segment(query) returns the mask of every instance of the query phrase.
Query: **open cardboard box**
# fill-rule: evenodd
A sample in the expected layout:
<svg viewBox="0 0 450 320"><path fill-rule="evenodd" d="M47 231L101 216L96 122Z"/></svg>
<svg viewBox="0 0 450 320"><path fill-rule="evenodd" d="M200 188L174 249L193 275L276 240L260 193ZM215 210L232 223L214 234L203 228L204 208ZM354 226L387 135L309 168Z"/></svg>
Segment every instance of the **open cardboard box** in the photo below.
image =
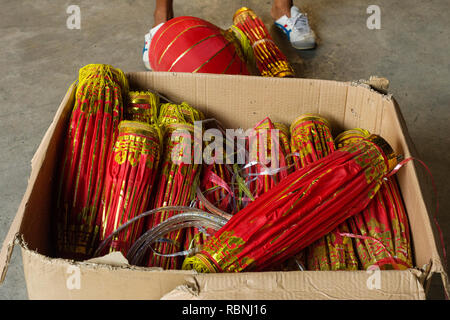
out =
<svg viewBox="0 0 450 320"><path fill-rule="evenodd" d="M376 285L370 285L375 273L363 271L312 271L266 272L231 274L197 274L192 271L164 271L160 269L129 266L125 263L106 263L97 260L78 262L55 258L50 233L55 190L55 174L74 98L75 87L71 86L64 98L32 161L32 170L28 186L18 211L4 242L0 256L0 270L3 282L14 244L18 244L22 250L23 264L29 298L34 299L159 299L163 297L177 299L423 299L432 274L440 273L447 289L447 276L435 240L414 164L410 163L400 170L397 175L408 213L412 235L414 258L416 268L402 271L380 271ZM176 102L185 101L201 109L209 117L216 117L228 128L249 128L268 115L273 121L289 124L299 115L308 112L319 113L331 122L334 134L348 128L361 127L384 137L398 153L410 156L412 145L403 119L393 97L376 92L366 85L321 80L264 78L260 77L173 73L128 73L131 88L155 90ZM71 283L74 276L79 276L79 282Z"/></svg>

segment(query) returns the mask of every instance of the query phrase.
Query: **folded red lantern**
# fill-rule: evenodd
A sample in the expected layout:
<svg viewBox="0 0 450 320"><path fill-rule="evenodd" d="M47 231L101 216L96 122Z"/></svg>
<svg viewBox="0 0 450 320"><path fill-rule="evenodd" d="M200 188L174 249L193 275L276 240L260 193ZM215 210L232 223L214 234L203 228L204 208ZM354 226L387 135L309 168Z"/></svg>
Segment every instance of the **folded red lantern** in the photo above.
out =
<svg viewBox="0 0 450 320"><path fill-rule="evenodd" d="M406 211L395 176L391 176L384 179L379 191L374 198L362 212L349 218L346 223L350 229L347 231L339 230L339 234L344 238L351 239L355 245L357 255L363 269L367 269L373 265L377 266L381 269L402 269L411 268L413 264L409 224ZM356 143L362 139L367 137L371 134L367 130L359 129L352 129L344 132L336 138L336 144L340 149L352 143Z"/></svg>
<svg viewBox="0 0 450 320"><path fill-rule="evenodd" d="M122 121L119 125L119 135L115 142L114 149L109 155L106 175L101 204L98 216L100 227L100 240L104 240L120 226L148 209L148 204L153 187L158 167L162 144L159 127L136 121ZM139 220L125 230L114 236L109 245L109 252L120 251L126 256L129 248L142 233L143 221Z"/></svg>
<svg viewBox="0 0 450 320"><path fill-rule="evenodd" d="M168 206L189 206L196 196L201 166L195 163L194 147L194 128L193 123L204 119L203 114L186 103L178 104L165 104L161 106L158 122L163 132L163 139L164 149L161 159L160 172L158 178L157 190L152 201L151 208L158 208ZM182 260L178 257L165 256L182 250L190 244L196 233L194 229L190 228L171 232L167 237L165 242L159 242L153 247L158 254L150 253L148 260L148 266L157 266L166 269L176 269L180 267ZM150 217L147 221L147 229L151 229L177 213L173 211L161 211Z"/></svg>
<svg viewBox="0 0 450 320"><path fill-rule="evenodd" d="M247 189L245 193L240 189L238 208L242 210L249 202L254 200L272 188L291 173L293 169L292 160L290 156L289 133L289 129L282 123L273 123L269 118L265 118L254 127L251 135L247 139L247 149L249 152L249 157L242 170L242 175L246 185L239 187Z"/></svg>
<svg viewBox="0 0 450 320"><path fill-rule="evenodd" d="M58 256L66 258L79 259L85 259L90 257L95 249L98 238L99 227L96 222L104 180L107 157L112 148L117 132L118 125L123 115L123 99L128 93L128 82L123 72L108 65L91 64L80 69L74 104L66 139L61 171L56 212L56 244Z"/></svg>
<svg viewBox="0 0 450 320"><path fill-rule="evenodd" d="M228 223L209 239L201 251L194 256L185 258L182 269L194 269L200 272L236 272L250 270L262 270L283 261L292 256L332 230L348 218L365 208L378 190L384 177L396 164L396 158L390 146L381 137L373 135L357 143L343 148L302 169L297 170L230 219Z"/></svg>
<svg viewBox="0 0 450 320"><path fill-rule="evenodd" d="M313 114L304 114L294 120L291 126L291 146L294 157L296 168L302 168L326 156L335 151L335 147L329 122L321 116ZM323 270L338 270L347 267L358 266L357 260L352 248L352 241L332 232L315 242L294 258L303 265L306 265L305 257L308 257L308 269L316 269L321 265ZM348 228L342 230L347 232Z"/></svg>
<svg viewBox="0 0 450 320"><path fill-rule="evenodd" d="M248 74L246 63L242 60L243 56L238 41L231 32L223 30L207 21L195 17L181 16L170 20L163 25L154 35L150 44L149 53L149 59L152 70L159 71L164 71L202 73L235 74Z"/></svg>
<svg viewBox="0 0 450 320"><path fill-rule="evenodd" d="M233 21L236 26L248 37L252 46L257 67L262 76L273 77L290 77L294 76L294 72L287 59L285 56L274 42L262 20L250 9L245 7L243 7L234 13Z"/></svg>

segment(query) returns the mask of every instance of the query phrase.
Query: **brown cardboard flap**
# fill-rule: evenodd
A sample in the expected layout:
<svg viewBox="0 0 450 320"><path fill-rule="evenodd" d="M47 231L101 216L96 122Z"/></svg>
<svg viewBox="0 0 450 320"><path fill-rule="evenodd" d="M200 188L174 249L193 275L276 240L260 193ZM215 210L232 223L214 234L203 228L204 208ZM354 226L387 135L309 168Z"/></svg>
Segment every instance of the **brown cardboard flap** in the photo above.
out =
<svg viewBox="0 0 450 320"><path fill-rule="evenodd" d="M343 271L326 271L316 272L312 271L282 272L249 273L233 274L205 274L192 276L187 278L187 284L179 286L161 298L165 300L210 300L214 299L225 300L259 300L292 299L296 300L303 299L353 299L393 299L397 300L412 299L425 299L425 293L415 270L406 270L404 271L378 271L378 273L362 271L353 272Z"/></svg>
<svg viewBox="0 0 450 320"><path fill-rule="evenodd" d="M352 83L361 84L365 84L369 86L373 89L383 94L387 94L388 92L389 87L390 83L388 79L383 77L375 76L370 76L369 79L363 79L355 81Z"/></svg>
<svg viewBox="0 0 450 320"><path fill-rule="evenodd" d="M13 221L8 232L6 237L3 243L0 253L0 273L1 271L0 280L0 285L4 281L14 246L15 239L19 230L22 217L16 216Z"/></svg>
<svg viewBox="0 0 450 320"><path fill-rule="evenodd" d="M424 235L426 235L427 243L431 244L431 248L429 247L425 248L425 250L431 250L431 267L426 276L428 282L434 273L440 273L444 290L448 298L450 295L450 287L444 259L443 250L437 234L433 233L433 226L431 218L429 215L422 216L423 220L417 224L422 230L411 230L413 237L415 232L420 232ZM423 193L420 187L420 184L415 184L401 190L403 198L408 197L408 203L404 203L409 211L408 205L419 209L424 212L427 212ZM396 117L396 126L398 126L402 129L404 141L404 145L408 146L408 150L405 156L418 156L415 146L411 138L399 106L396 101L392 98ZM408 165L412 168L407 172L417 181L419 181L417 166L413 161ZM430 182L425 181L424 185L430 189L432 188ZM422 247L424 243L415 242L416 251L418 246ZM397 174L397 178L401 179L402 175ZM407 215L409 219L411 225L411 216ZM406 172L403 172L403 176L405 176ZM412 199L415 199L413 203Z"/></svg>
<svg viewBox="0 0 450 320"><path fill-rule="evenodd" d="M106 255L99 257L92 258L85 261L88 263L102 264L114 266L121 266L126 267L130 266L128 261L120 251L115 251L117 252L112 252Z"/></svg>
<svg viewBox="0 0 450 320"><path fill-rule="evenodd" d="M34 156L31 161L31 173L28 182L28 186L17 212L4 241L2 247L0 254L0 270L1 274L0 281L0 285L4 281L14 246L15 239L21 229L23 217L30 198L30 196L34 189L36 181L40 173L42 164L46 156L48 148L53 137L53 136L57 122L61 122L61 114L64 108L72 97L73 98L75 84L73 84L69 89L62 101L50 126L47 130Z"/></svg>
<svg viewBox="0 0 450 320"><path fill-rule="evenodd" d="M121 267L85 262L77 262L61 259L52 259L22 247L22 253L27 284L30 299L184 299L188 300L213 299L320 299L425 299L425 293L421 281L422 272L413 269L402 271L344 271L320 271L233 273L211 274L196 274L192 271L168 270L164 271L159 268Z"/></svg>
<svg viewBox="0 0 450 320"><path fill-rule="evenodd" d="M49 258L26 248L22 245L22 255L28 294L30 299L57 300L80 299L84 300L99 299L115 300L138 299L158 299L180 285L185 284L185 277L193 274L193 271L163 270L159 268L150 268L115 266L86 262L78 262L62 259Z"/></svg>

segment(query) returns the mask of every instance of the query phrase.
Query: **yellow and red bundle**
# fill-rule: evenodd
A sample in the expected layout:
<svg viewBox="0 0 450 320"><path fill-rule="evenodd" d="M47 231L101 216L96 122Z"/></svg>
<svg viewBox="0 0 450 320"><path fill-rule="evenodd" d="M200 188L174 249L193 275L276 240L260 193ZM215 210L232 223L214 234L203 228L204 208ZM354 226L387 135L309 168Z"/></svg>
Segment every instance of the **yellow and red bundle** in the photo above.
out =
<svg viewBox="0 0 450 320"><path fill-rule="evenodd" d="M234 13L233 21L234 25L238 27L246 36L249 39L252 46L257 67L262 76L271 77L290 77L294 76L294 72L287 59L285 56L274 42L262 20L250 9L245 7L243 7Z"/></svg>
<svg viewBox="0 0 450 320"><path fill-rule="evenodd" d="M95 249L98 238L99 227L96 222L106 169L107 157L112 148L117 132L118 125L123 115L123 98L128 92L128 82L123 72L108 65L91 64L80 69L74 104L70 119L70 124L68 129L59 181L58 198L56 208L56 242L57 252L60 257L79 259L89 258Z"/></svg>
<svg viewBox="0 0 450 320"><path fill-rule="evenodd" d="M163 133L163 143L164 147L158 180L157 190L152 202L152 208L158 208L168 206L189 206L196 196L196 189L198 185L201 165L194 162L194 122L204 119L203 113L185 103L179 105L173 104L165 104L161 105L158 122ZM194 229L187 229L171 232L167 237L168 241L157 243L154 247L157 254L151 252L148 261L148 266L157 266L166 269L176 269L180 267L182 261L177 257L168 257L163 255L172 254L185 248L185 244L189 245L193 238L195 233ZM173 211L162 211L147 219L147 229L151 229L177 213Z"/></svg>
<svg viewBox="0 0 450 320"><path fill-rule="evenodd" d="M187 257L183 264L183 269L194 269L200 272L235 272L251 270L263 270L284 261L334 229L341 223L367 206L380 187L382 180L396 165L396 156L385 140L378 136L374 135L338 150L306 167L295 171L269 191L265 193L229 220L227 224L211 237L204 245L202 250L194 256Z"/></svg>
<svg viewBox="0 0 450 320"><path fill-rule="evenodd" d="M239 188L239 205L238 209L242 209L251 201L253 201L266 192L270 190L293 171L292 160L290 156L289 131L287 127L281 123L274 123L268 118L266 118L256 124L251 133L247 138L247 143L248 157L247 162L241 170L245 184Z"/></svg>
<svg viewBox="0 0 450 320"><path fill-rule="evenodd" d="M231 181L233 173L229 165L222 163L213 163L208 165L204 165L202 172L199 189L197 191L198 208L226 217L231 217L231 214L235 214L235 196L231 185Z"/></svg>
<svg viewBox="0 0 450 320"><path fill-rule="evenodd" d="M143 212L147 210L158 167L162 144L160 131L158 126L135 121L122 121L119 125L119 134L115 142L114 148L108 157L107 170L101 204L98 216L100 227L100 240L103 240L125 223ZM140 220L115 236L109 244L109 251L120 251L126 256L129 248L142 233L143 221Z"/></svg>
<svg viewBox="0 0 450 320"><path fill-rule="evenodd" d="M408 218L395 176L388 176L383 182L378 192L367 208L360 213L348 219L347 223L349 227L349 232L341 232L342 236L352 240L355 245L357 255L362 269L366 269L373 265L377 266L381 269L402 269L411 268L413 264L409 226ZM335 140L338 148L342 148L349 144L354 143L369 136L369 132L360 128L346 131L339 135Z"/></svg>
<svg viewBox="0 0 450 320"><path fill-rule="evenodd" d="M124 116L125 120L137 121L150 124L153 124L157 122L157 115L159 104L159 96L153 92L147 91L130 91L129 96L128 103L125 109Z"/></svg>
<svg viewBox="0 0 450 320"><path fill-rule="evenodd" d="M331 127L328 121L324 118L315 114L303 114L294 120L290 127L290 132L291 138L290 142L291 150L294 156L294 161L296 169L302 168L326 156L334 151L335 147L331 131Z"/></svg>
<svg viewBox="0 0 450 320"><path fill-rule="evenodd" d="M335 229L320 239L316 241L306 249L306 259L307 263L306 265L308 270L317 270L327 271L331 270L335 271L340 270L358 270L359 266L359 262L354 248L352 239L342 235L350 233L348 222L344 222Z"/></svg>
<svg viewBox="0 0 450 320"><path fill-rule="evenodd" d="M273 123L269 118L265 118L256 125L245 138L241 137L245 142L243 153L245 162L242 166L236 164L232 166L222 162L206 165L202 172L201 191L199 195L199 207L221 216L229 218L265 192L273 187L293 170L293 165L290 152L289 137L289 128L281 123ZM234 155L241 153L236 149Z"/></svg>
<svg viewBox="0 0 450 320"><path fill-rule="evenodd" d="M295 165L298 170L326 156L336 150L331 132L331 127L328 121L324 118L315 114L303 114L294 120L290 127L291 137L291 149L293 153ZM335 235L331 233L316 241L312 246L330 253L323 256L327 258L331 256L334 260L343 261L352 260L352 256L348 254L349 249L344 247L349 241L343 243L336 239ZM304 266L306 263L305 258L311 250L305 250L308 252L302 252L294 258Z"/></svg>
<svg viewBox="0 0 450 320"><path fill-rule="evenodd" d="M316 242L308 248L308 270L349 270L366 269L373 265L377 266L382 269L402 269L412 267L412 257L408 221L405 208L401 197L395 177L387 177L382 183L380 189L366 208L361 212L351 217L322 239ZM335 139L336 145L340 148L356 143L371 135L367 130L356 128L342 133Z"/></svg>
<svg viewBox="0 0 450 320"><path fill-rule="evenodd" d="M331 131L331 127L328 121L324 118L318 115L312 114L304 114L297 118L291 125L291 146L294 157L296 168L302 168L330 154L335 151L335 146ZM342 268L350 268L358 264L352 246L352 241L342 237L335 233L331 232L318 240L301 253L302 258L307 257L308 269L312 268L312 264L323 266L321 270L338 270ZM345 225L341 225L342 231L349 231L345 227ZM304 260L300 262L306 264Z"/></svg>

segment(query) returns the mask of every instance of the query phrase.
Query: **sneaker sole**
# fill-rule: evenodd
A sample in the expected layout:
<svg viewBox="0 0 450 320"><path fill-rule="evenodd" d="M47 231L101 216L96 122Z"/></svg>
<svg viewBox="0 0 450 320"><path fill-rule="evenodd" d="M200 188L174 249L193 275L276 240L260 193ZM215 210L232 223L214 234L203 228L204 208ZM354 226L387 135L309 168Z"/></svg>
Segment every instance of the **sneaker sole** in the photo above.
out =
<svg viewBox="0 0 450 320"><path fill-rule="evenodd" d="M314 49L316 46L316 44L303 46L296 46L291 43L291 46L296 49L299 50L305 50Z"/></svg>

